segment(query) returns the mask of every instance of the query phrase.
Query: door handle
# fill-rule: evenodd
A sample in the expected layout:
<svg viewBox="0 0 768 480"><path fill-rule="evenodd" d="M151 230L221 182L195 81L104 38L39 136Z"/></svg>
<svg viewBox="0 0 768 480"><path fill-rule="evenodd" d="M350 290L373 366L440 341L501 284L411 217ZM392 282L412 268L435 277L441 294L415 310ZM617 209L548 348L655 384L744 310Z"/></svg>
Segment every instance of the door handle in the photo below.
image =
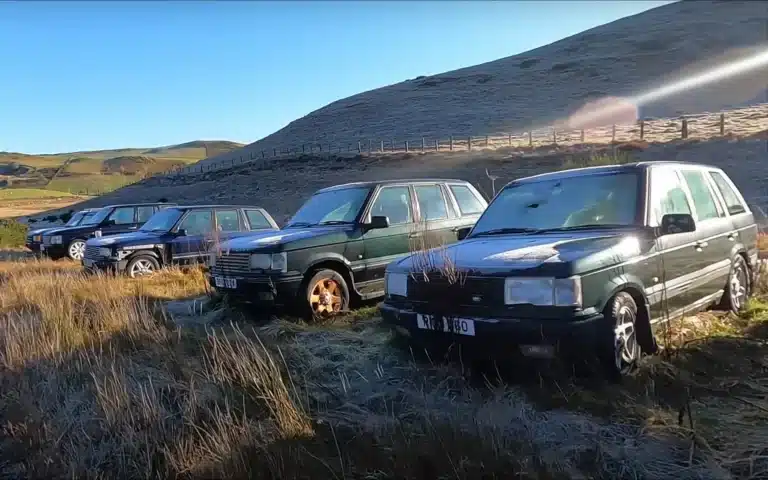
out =
<svg viewBox="0 0 768 480"><path fill-rule="evenodd" d="M699 251L700 251L708 246L708 242L704 241L700 241L702 242L698 242L695 244L695 248Z"/></svg>
<svg viewBox="0 0 768 480"><path fill-rule="evenodd" d="M731 232L727 237L729 241L735 241L737 236L735 232Z"/></svg>

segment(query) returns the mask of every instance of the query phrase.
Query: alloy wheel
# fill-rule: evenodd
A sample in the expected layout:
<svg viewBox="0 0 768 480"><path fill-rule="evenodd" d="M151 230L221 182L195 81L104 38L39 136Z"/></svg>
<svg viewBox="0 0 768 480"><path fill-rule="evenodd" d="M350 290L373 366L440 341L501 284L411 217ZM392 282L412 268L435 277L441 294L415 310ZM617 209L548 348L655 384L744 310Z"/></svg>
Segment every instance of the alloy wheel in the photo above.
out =
<svg viewBox="0 0 768 480"><path fill-rule="evenodd" d="M619 310L616 316L616 325L614 329L614 358L616 367L618 371L622 371L634 363L638 359L640 350L636 335L635 324L636 316L632 309L627 305L623 305Z"/></svg>
<svg viewBox="0 0 768 480"><path fill-rule="evenodd" d="M131 267L129 274L132 277L146 276L152 274L154 271L154 267L150 261L145 259L140 259L135 261Z"/></svg>
<svg viewBox="0 0 768 480"><path fill-rule="evenodd" d="M732 306L735 310L739 310L746 304L747 298L748 277L743 263L739 262L735 266L731 275L729 286L729 292Z"/></svg>
<svg viewBox="0 0 768 480"><path fill-rule="evenodd" d="M77 241L72 243L69 247L68 252L70 257L74 260L80 260L84 257L85 249L85 242Z"/></svg>
<svg viewBox="0 0 768 480"><path fill-rule="evenodd" d="M311 291L309 302L314 314L325 315L341 311L343 301L341 287L336 281L330 278L324 278L316 282Z"/></svg>

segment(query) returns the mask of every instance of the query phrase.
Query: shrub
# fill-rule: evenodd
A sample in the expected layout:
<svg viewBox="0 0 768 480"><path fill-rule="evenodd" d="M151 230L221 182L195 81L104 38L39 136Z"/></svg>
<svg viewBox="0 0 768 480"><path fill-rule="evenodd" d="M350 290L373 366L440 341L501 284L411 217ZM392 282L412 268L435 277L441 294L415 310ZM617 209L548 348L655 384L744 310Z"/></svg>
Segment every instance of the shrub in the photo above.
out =
<svg viewBox="0 0 768 480"><path fill-rule="evenodd" d="M0 219L0 247L10 248L24 247L28 226L14 220L4 220Z"/></svg>

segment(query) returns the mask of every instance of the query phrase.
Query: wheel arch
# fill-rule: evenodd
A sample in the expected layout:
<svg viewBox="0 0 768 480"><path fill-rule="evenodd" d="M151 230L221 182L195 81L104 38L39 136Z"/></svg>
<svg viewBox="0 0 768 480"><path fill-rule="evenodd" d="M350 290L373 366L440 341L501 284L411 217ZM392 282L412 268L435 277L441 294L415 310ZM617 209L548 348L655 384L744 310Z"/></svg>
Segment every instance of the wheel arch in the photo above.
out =
<svg viewBox="0 0 768 480"><path fill-rule="evenodd" d="M604 311L614 297L620 292L624 292L630 295L635 302L638 310L637 322L636 326L638 335L638 342L645 353L653 353L658 349L656 344L651 325L651 313L649 301L642 283L639 278L632 275L621 275L609 283L613 288L607 289L600 305L600 311Z"/></svg>
<svg viewBox="0 0 768 480"><path fill-rule="evenodd" d="M303 288L306 288L306 284L317 271L324 269L334 270L342 276L347 284L351 294L359 297L354 281L351 269L346 259L340 256L332 255L328 256L318 257L311 260L304 272L302 283Z"/></svg>

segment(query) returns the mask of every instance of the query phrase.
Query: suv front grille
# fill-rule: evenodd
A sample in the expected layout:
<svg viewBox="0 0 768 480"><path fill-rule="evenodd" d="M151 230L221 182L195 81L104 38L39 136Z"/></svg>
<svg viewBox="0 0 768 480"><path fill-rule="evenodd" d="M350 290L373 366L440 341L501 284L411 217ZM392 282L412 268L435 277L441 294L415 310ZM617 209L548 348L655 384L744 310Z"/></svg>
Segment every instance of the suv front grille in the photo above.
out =
<svg viewBox="0 0 768 480"><path fill-rule="evenodd" d="M464 306L487 306L504 305L504 279L491 277L466 277L456 282L452 283L442 276L431 276L427 282L421 275L417 275L408 277L408 299L417 302L426 302L442 308Z"/></svg>
<svg viewBox="0 0 768 480"><path fill-rule="evenodd" d="M250 273L250 254L246 253L232 252L228 254L222 251L222 254L216 258L216 262L215 266L211 268L212 271L225 274L230 273Z"/></svg>
<svg viewBox="0 0 768 480"><path fill-rule="evenodd" d="M84 257L87 258L91 259L95 259L99 258L99 247L93 246L86 246L85 251Z"/></svg>
<svg viewBox="0 0 768 480"><path fill-rule="evenodd" d="M44 245L51 245L51 237L49 236L45 236L44 235L43 240Z"/></svg>

